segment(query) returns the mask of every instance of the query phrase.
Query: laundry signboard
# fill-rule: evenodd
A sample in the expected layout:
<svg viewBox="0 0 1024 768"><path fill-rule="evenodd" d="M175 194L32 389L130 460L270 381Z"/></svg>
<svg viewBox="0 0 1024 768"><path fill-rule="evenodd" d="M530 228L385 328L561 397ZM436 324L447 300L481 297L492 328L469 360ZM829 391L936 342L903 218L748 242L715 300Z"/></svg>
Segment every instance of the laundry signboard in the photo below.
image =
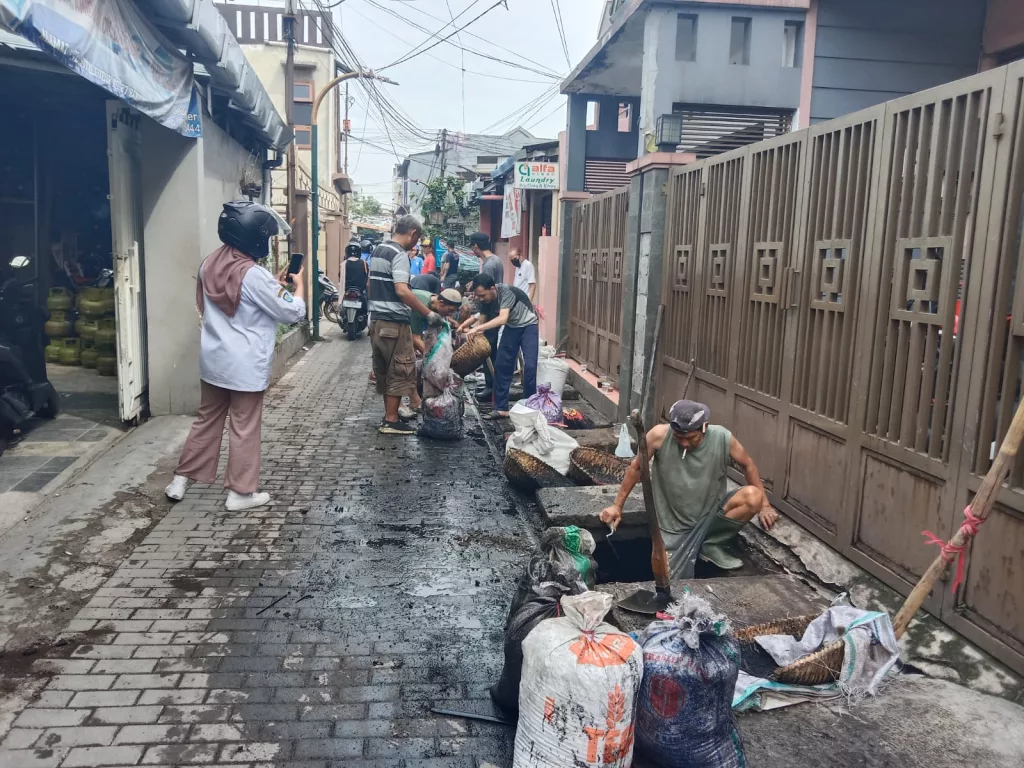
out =
<svg viewBox="0 0 1024 768"><path fill-rule="evenodd" d="M74 72L172 130L189 137L202 136L200 103L195 87L191 62L149 23L131 0L0 0L0 22L31 42Z"/></svg>
<svg viewBox="0 0 1024 768"><path fill-rule="evenodd" d="M551 190L557 190L559 186L559 171L557 163L521 161L516 163L514 185L518 189Z"/></svg>

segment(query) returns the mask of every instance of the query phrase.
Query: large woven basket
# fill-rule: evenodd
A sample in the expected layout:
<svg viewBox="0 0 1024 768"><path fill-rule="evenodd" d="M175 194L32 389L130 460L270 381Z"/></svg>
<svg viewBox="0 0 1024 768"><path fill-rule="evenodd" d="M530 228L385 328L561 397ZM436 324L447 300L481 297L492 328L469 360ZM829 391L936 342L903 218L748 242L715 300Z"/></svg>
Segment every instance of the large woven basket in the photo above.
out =
<svg viewBox="0 0 1024 768"><path fill-rule="evenodd" d="M571 452L568 476L577 483L581 485L616 485L621 483L630 464L628 460L621 459L609 453L590 447L578 447Z"/></svg>
<svg viewBox="0 0 1024 768"><path fill-rule="evenodd" d="M460 377L464 377L479 368L489 356L491 352L490 342L482 334L475 334L467 339L453 354L451 367Z"/></svg>
<svg viewBox="0 0 1024 768"><path fill-rule="evenodd" d="M513 448L508 448L503 464L504 474L511 485L525 491L534 491L540 488L572 486L571 482L548 464L526 452Z"/></svg>
<svg viewBox="0 0 1024 768"><path fill-rule="evenodd" d="M771 679L783 683L805 685L816 685L838 681L844 657L844 642L840 639L826 645L816 652L786 666L776 668ZM810 623L817 616L809 615L789 618L748 627L734 632L736 639L743 643L752 643L757 636L785 634L801 637Z"/></svg>

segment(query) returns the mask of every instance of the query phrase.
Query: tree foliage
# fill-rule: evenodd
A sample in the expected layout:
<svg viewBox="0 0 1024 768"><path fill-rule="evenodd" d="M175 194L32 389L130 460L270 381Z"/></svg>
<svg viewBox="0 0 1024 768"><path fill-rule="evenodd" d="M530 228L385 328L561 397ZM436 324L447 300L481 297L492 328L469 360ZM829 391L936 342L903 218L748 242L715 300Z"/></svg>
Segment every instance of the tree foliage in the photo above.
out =
<svg viewBox="0 0 1024 768"><path fill-rule="evenodd" d="M370 196L357 194L353 194L350 206L350 214L353 218L372 217L383 215L383 207L381 203L377 198Z"/></svg>
<svg viewBox="0 0 1024 768"><path fill-rule="evenodd" d="M465 182L457 176L449 175L430 180L427 184L421 200L421 210L424 218L425 234L431 237L444 236L448 234L446 226L450 220L463 218L465 214ZM431 224L431 213L441 213L441 224Z"/></svg>

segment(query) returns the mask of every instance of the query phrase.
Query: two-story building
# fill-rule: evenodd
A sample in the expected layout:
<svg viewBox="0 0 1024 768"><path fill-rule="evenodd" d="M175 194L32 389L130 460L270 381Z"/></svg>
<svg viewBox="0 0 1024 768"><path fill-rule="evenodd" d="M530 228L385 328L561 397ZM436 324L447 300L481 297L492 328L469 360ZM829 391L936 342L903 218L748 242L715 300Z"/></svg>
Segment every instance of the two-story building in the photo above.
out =
<svg viewBox="0 0 1024 768"><path fill-rule="evenodd" d="M1021 56L1024 49L1024 6L1009 0L910 0L894 3L883 0L736 0L608 0L596 44L563 82L561 91L569 96L565 190L597 193L626 182L626 164L650 152L688 152L702 158L963 77Z"/></svg>
<svg viewBox="0 0 1024 768"><path fill-rule="evenodd" d="M311 242L310 228L312 223L310 168L312 164L311 128L313 101L332 78L345 71L335 50L335 26L329 15L298 4L295 10L294 90L287 94L286 62L288 48L284 16L285 0L222 0L216 5L280 114L287 115L290 100L295 140L296 184L295 211L290 214L294 229L290 244L283 238L278 241L277 258L282 265L287 259L289 250L308 253ZM319 242L319 264L333 281L339 280L341 255L348 238L346 194L352 189L341 162L342 108L345 91L343 86L330 91L321 104L318 116L318 157L320 218L322 233ZM271 198L273 205L284 215L288 214L288 158L272 173Z"/></svg>
<svg viewBox="0 0 1024 768"><path fill-rule="evenodd" d="M196 275L203 258L220 245L216 225L225 201L267 198L269 169L284 152L292 135L211 0L143 0L105 4L98 18L92 4L0 1L0 96L8 110L0 131L0 273L13 274L51 317L45 327L47 375L60 395L60 410L85 421L109 424L143 418L147 414L192 413L199 402L199 325L194 320ZM45 352L26 348L25 355L41 361Z"/></svg>

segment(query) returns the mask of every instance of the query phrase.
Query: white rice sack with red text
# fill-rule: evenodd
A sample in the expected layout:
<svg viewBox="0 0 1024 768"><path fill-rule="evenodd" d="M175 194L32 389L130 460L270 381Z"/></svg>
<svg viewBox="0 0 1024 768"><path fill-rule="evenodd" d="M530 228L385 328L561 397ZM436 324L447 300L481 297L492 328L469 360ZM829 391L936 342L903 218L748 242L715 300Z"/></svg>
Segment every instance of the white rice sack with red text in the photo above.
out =
<svg viewBox="0 0 1024 768"><path fill-rule="evenodd" d="M643 671L643 653L636 641L603 621L613 604L612 596L599 591L561 597L563 617L544 620L533 629L522 643L523 665L520 687L520 709L515 744L513 768L563 768L589 766L608 768L629 768L632 764L634 737L634 719Z"/></svg>

